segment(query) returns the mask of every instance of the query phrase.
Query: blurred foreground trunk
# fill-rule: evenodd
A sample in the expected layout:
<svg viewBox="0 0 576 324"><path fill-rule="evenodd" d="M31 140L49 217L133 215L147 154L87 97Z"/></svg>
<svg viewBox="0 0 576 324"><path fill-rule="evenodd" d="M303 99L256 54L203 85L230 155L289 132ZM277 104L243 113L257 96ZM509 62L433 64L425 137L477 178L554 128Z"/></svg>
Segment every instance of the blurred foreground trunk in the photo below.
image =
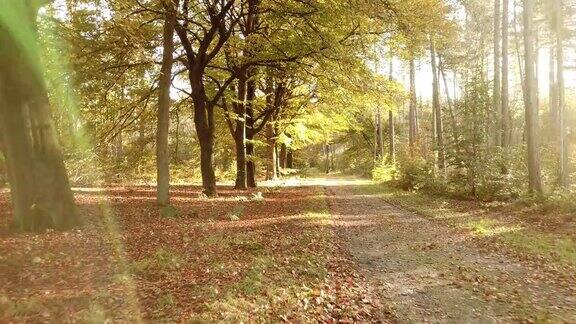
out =
<svg viewBox="0 0 576 324"><path fill-rule="evenodd" d="M0 5L0 9L17 18L9 21L0 21L0 129L3 139L14 214L14 225L17 230L36 231L48 228L67 229L77 225L79 221L63 159L63 155L56 137L56 132L51 119L50 105L41 67L35 22L37 10L13 3ZM18 30L19 34L12 34L13 30Z"/></svg>

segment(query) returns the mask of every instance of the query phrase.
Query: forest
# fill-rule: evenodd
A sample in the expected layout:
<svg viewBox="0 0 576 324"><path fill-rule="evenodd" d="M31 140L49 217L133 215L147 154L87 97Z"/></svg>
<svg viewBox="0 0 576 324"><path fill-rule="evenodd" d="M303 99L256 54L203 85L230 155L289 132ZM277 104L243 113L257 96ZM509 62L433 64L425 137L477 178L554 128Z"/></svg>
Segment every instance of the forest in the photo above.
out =
<svg viewBox="0 0 576 324"><path fill-rule="evenodd" d="M0 323L277 323L576 323L576 0L0 0Z"/></svg>

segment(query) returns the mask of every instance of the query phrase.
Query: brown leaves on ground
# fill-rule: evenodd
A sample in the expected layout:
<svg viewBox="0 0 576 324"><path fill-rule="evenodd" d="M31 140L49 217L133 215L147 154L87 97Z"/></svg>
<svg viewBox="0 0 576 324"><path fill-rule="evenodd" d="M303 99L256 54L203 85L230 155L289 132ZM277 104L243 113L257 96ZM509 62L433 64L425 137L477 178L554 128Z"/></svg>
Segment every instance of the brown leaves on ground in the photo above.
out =
<svg viewBox="0 0 576 324"><path fill-rule="evenodd" d="M254 322L284 321L291 322L329 322L376 321L377 298L369 290L341 249L334 234L323 191L313 188L263 189L262 194L248 192L240 193L225 187L217 199L205 199L199 195L199 187L177 187L172 190L173 210L156 206L154 188L145 187L113 188L100 192L94 189L76 192L77 201L87 223L75 231L34 234L15 234L7 232L8 212L7 194L1 195L0 278L0 321L33 321L76 320L98 322L108 319L125 321L150 320Z"/></svg>

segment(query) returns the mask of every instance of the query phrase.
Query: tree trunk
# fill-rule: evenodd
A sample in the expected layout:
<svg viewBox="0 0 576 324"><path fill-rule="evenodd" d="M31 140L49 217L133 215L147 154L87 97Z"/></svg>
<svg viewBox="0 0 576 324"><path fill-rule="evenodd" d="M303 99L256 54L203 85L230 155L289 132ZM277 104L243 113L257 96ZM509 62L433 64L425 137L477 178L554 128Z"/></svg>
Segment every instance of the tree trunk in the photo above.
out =
<svg viewBox="0 0 576 324"><path fill-rule="evenodd" d="M180 160L180 154L179 150L180 140L180 119L179 110L175 110L176 124L175 135L174 154L174 162L179 162Z"/></svg>
<svg viewBox="0 0 576 324"><path fill-rule="evenodd" d="M276 136L274 130L274 126L272 122L271 122L266 125L267 152L266 180L277 180L276 159L277 159L276 154Z"/></svg>
<svg viewBox="0 0 576 324"><path fill-rule="evenodd" d="M48 228L67 229L77 225L79 221L74 202L60 147L56 138L57 134L51 119L50 107L39 56L40 51L37 43L29 44L28 53L19 44L29 39L13 39L11 35L24 35L7 32L12 26L7 26L0 23L0 85L0 131L3 138L13 206L13 220L16 230L36 231ZM22 15L17 20L20 28L36 37L35 14L16 9L14 12Z"/></svg>
<svg viewBox="0 0 576 324"><path fill-rule="evenodd" d="M113 148L114 146L113 153L114 157L117 161L121 161L124 157L123 138L122 134L124 133L121 129L115 137L114 136L114 141Z"/></svg>
<svg viewBox="0 0 576 324"><path fill-rule="evenodd" d="M280 164L278 145L276 145L275 148L275 158L276 156L275 162L277 175L275 176L279 177L281 176L280 169L281 169Z"/></svg>
<svg viewBox="0 0 576 324"><path fill-rule="evenodd" d="M508 50L509 46L509 0L503 0L502 25L502 80L501 103L501 146L506 149L510 146L510 126L511 120L509 108L509 75L508 71L509 67Z"/></svg>
<svg viewBox="0 0 576 324"><path fill-rule="evenodd" d="M523 18L524 22L524 39L525 61L525 74L526 100L525 104L526 116L526 132L528 153L529 193L543 194L540 165L540 159L538 139L538 108L536 104L535 58L534 39L534 24L533 20L534 10L534 0L523 0L524 6Z"/></svg>
<svg viewBox="0 0 576 324"><path fill-rule="evenodd" d="M246 131L245 127L237 127L234 136L236 156L236 169L235 190L247 190L247 165L246 152L247 154L245 137ZM236 123L239 124L239 122Z"/></svg>
<svg viewBox="0 0 576 324"><path fill-rule="evenodd" d="M559 182L562 187L566 187L569 185L568 152L566 116L564 68L564 66L563 34L562 29L564 22L562 8L562 0L555 0L555 9L556 17L555 21L556 45L557 77L559 123L560 129L560 169Z"/></svg>
<svg viewBox="0 0 576 324"><path fill-rule="evenodd" d="M445 71L443 65L443 60L439 56L439 70L443 81L445 92L446 100L448 105L448 109L450 120L451 127L452 131L452 136L455 144L458 140L458 132L454 110L454 105L449 92L448 84ZM454 97L456 92L456 89L454 89Z"/></svg>
<svg viewBox="0 0 576 324"><path fill-rule="evenodd" d="M539 73L540 55L539 35L537 23L538 22L534 21L535 24L534 29L534 53L535 59L534 57L535 73L534 77L535 81L535 86L536 106L539 110L540 106L540 91L539 93L540 87Z"/></svg>
<svg viewBox="0 0 576 324"><path fill-rule="evenodd" d="M556 64L555 51L554 49L556 45L551 45L549 52L549 57L550 61L549 66L549 105L550 123L555 135L558 128L559 128L558 121L559 116L558 107L558 101L556 73L555 74Z"/></svg>
<svg viewBox="0 0 576 324"><path fill-rule="evenodd" d="M214 107L210 105L206 100L206 94L202 78L204 74L203 71L194 70L189 73L190 81L192 88L192 95L194 106L194 121L197 135L200 147L200 162L202 179L203 193L210 197L217 196L216 185L216 180L213 161L214 133Z"/></svg>
<svg viewBox="0 0 576 324"><path fill-rule="evenodd" d="M169 140L170 108L170 93L172 73L174 45L174 37L175 21L176 17L174 8L172 3L168 2L165 6L166 12L163 33L163 59L160 74L157 119L156 146L157 172L157 203L162 206L166 206L170 204L170 196L169 189L170 185L169 162Z"/></svg>
<svg viewBox="0 0 576 324"><path fill-rule="evenodd" d="M443 124L442 115L442 111L440 103L439 92L439 87L438 72L436 58L436 54L435 45L433 40L431 40L431 56L433 80L433 107L435 114L436 139L436 143L438 155L438 167L443 178L446 176L446 164L444 138Z"/></svg>
<svg viewBox="0 0 576 324"><path fill-rule="evenodd" d="M286 167L287 148L286 144L284 143L282 143L280 147L280 151L279 158L280 168L285 169Z"/></svg>
<svg viewBox="0 0 576 324"><path fill-rule="evenodd" d="M411 155L414 155L414 149L416 144L417 138L417 106L415 78L415 63L413 57L410 60L410 94L409 117L409 146Z"/></svg>
<svg viewBox="0 0 576 324"><path fill-rule="evenodd" d="M255 133L255 124L253 106L253 101L255 98L256 85L252 77L252 73L249 73L247 82L246 105L246 136L247 140L246 147L247 161L246 165L247 183L248 188L257 188L256 173L256 166L254 158L255 151L253 142Z"/></svg>
<svg viewBox="0 0 576 324"><path fill-rule="evenodd" d="M389 154L388 161L391 165L396 163L396 159L395 138L395 131L394 116L392 110L389 110L388 113L389 143Z"/></svg>
<svg viewBox="0 0 576 324"><path fill-rule="evenodd" d="M375 132L376 138L376 160L380 161L381 160L383 159L384 155L384 145L382 121L382 116L380 107L377 107L376 114L376 121L375 119L376 127Z"/></svg>
<svg viewBox="0 0 576 324"><path fill-rule="evenodd" d="M500 63L501 52L500 48L501 36L501 31L500 27L501 23L500 10L500 0L494 0L494 69L493 92L493 120L495 121L499 120L498 115L502 111L501 104L501 87L500 70L501 72ZM499 136L500 132L496 131L492 134L494 134L494 143L497 145L501 140ZM495 129L499 129L496 126Z"/></svg>
<svg viewBox="0 0 576 324"><path fill-rule="evenodd" d="M203 192L206 196L210 197L214 197L217 195L216 186L216 181L214 168L213 149L214 143L213 134L207 134L203 133L198 135L200 146L200 152L201 172L202 178Z"/></svg>
<svg viewBox="0 0 576 324"><path fill-rule="evenodd" d="M328 174L330 173L330 144L326 143L324 146L325 162L325 173Z"/></svg>
<svg viewBox="0 0 576 324"><path fill-rule="evenodd" d="M526 95L526 87L525 80L524 69L521 51L520 36L520 32L518 31L518 27L520 24L520 20L519 15L517 12L517 7L515 4L513 13L514 15L513 23L514 31L514 40L516 52L518 70L521 83L523 98L524 102L527 102Z"/></svg>
<svg viewBox="0 0 576 324"><path fill-rule="evenodd" d="M270 121L266 125L267 156L266 161L266 180L276 180L278 174L277 165L276 132L275 128L274 117L272 117ZM274 93L274 84L272 78L267 76L266 81L266 109L273 109L275 100Z"/></svg>
<svg viewBox="0 0 576 324"><path fill-rule="evenodd" d="M388 138L389 143L388 162L390 164L396 164L395 143L395 129L394 116L393 112L390 108L388 111L388 133L389 131ZM389 80L392 81L394 80L393 75L393 59L391 59L390 62Z"/></svg>
<svg viewBox="0 0 576 324"><path fill-rule="evenodd" d="M293 152L291 148L290 147L287 151L286 165L288 169L292 169L294 168L293 161Z"/></svg>
<svg viewBox="0 0 576 324"><path fill-rule="evenodd" d="M246 90L247 76L245 73L241 73L238 79L237 97L238 102L233 104L236 115L236 126L234 134L234 138L236 149L236 174L235 189L240 190L247 190L247 179L246 138L246 108L247 104L246 99Z"/></svg>
<svg viewBox="0 0 576 324"><path fill-rule="evenodd" d="M336 170L335 158L336 152L336 146L335 144L331 144L329 147L330 151L330 170Z"/></svg>

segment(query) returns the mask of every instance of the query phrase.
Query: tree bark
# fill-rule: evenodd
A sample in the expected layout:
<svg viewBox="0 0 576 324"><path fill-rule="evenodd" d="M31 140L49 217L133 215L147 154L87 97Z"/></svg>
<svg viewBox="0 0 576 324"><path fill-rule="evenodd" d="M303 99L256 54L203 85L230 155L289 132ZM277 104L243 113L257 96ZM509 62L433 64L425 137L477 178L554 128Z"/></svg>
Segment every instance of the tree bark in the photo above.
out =
<svg viewBox="0 0 576 324"><path fill-rule="evenodd" d="M388 137L389 146L388 159L388 164L395 164L396 162L395 133L395 129L394 116L393 112L390 108L388 111L388 132L389 130ZM394 66L393 65L393 60L391 57L390 63L389 78L390 82L394 80L393 75L394 71L393 70Z"/></svg>
<svg viewBox="0 0 576 324"><path fill-rule="evenodd" d="M267 156L266 163L266 180L276 180L278 172L277 167L277 162L276 137L275 127L273 117L266 125ZM267 78L266 83L266 103L267 109L272 109L274 105L274 87L271 78Z"/></svg>
<svg viewBox="0 0 576 324"><path fill-rule="evenodd" d="M501 27L500 6L500 0L494 0L494 69L493 92L493 113L494 121L500 120L503 118L498 118L498 114L502 111L501 104L501 81L500 74L501 70L500 63L501 52L500 48L501 36L501 32L500 25ZM494 134L494 143L497 144L501 141L499 134L501 133L496 131ZM496 126L495 129L499 129Z"/></svg>
<svg viewBox="0 0 576 324"><path fill-rule="evenodd" d="M543 190L542 185L540 163L540 157L538 139L538 108L536 105L536 93L535 68L534 29L533 14L534 16L534 0L523 0L524 6L523 18L524 22L524 32L525 72L526 102L525 101L526 132L528 152L528 161L529 189L530 193L541 195Z"/></svg>
<svg viewBox="0 0 576 324"><path fill-rule="evenodd" d="M558 118L559 114L558 109L558 102L557 83L555 70L556 66L555 49L556 45L555 44L550 47L549 52L549 60L550 58L549 67L549 110L550 122L555 135L559 126L558 123Z"/></svg>
<svg viewBox="0 0 576 324"><path fill-rule="evenodd" d="M201 71L193 72L189 73L190 82L192 86L192 96L194 104L194 121L200 148L200 159L203 193L209 197L213 197L217 195L216 186L216 180L214 168L213 148L214 146L214 107L206 101L206 93L202 78L205 72ZM198 66L196 69L200 69Z"/></svg>
<svg viewBox="0 0 576 324"><path fill-rule="evenodd" d="M173 158L174 162L179 162L180 160L180 154L179 150L180 142L180 117L179 110L176 110L175 113L176 120L175 139L174 150L174 154Z"/></svg>
<svg viewBox="0 0 576 324"><path fill-rule="evenodd" d="M170 204L170 191L169 193L170 181L169 164L170 160L169 153L169 135L170 113L170 92L172 75L174 44L174 33L176 18L175 10L172 2L168 2L164 5L166 11L163 32L163 59L160 74L157 119L156 144L157 176L157 203L162 206L166 206Z"/></svg>
<svg viewBox="0 0 576 324"><path fill-rule="evenodd" d="M509 0L503 0L502 23L502 79L501 102L501 146L506 149L510 146L510 126L511 120L509 108L509 72L508 74L509 64L508 52L509 44Z"/></svg>
<svg viewBox="0 0 576 324"><path fill-rule="evenodd" d="M290 147L287 151L286 165L288 169L292 169L294 168L293 161L293 152L291 148Z"/></svg>
<svg viewBox="0 0 576 324"><path fill-rule="evenodd" d="M279 177L281 176L280 169L281 169L280 164L279 154L278 145L276 145L275 148L275 155L276 157L275 162L277 175L275 176Z"/></svg>
<svg viewBox="0 0 576 324"><path fill-rule="evenodd" d="M436 58L436 52L435 45L432 39L430 44L431 48L431 62L433 78L433 107L435 114L436 140L436 147L438 154L438 167L443 178L446 176L446 159L445 154L444 133L443 128L442 109L440 104L439 91L439 87L438 72Z"/></svg>
<svg viewBox="0 0 576 324"><path fill-rule="evenodd" d="M280 147L280 152L279 157L280 167L281 169L285 169L286 168L287 152L287 147L285 143L282 143Z"/></svg>
<svg viewBox="0 0 576 324"><path fill-rule="evenodd" d="M392 110L388 110L388 119L389 135L388 133L389 141L389 155L388 160L389 164L395 164L396 162L396 158L395 137L395 129L394 116Z"/></svg>
<svg viewBox="0 0 576 324"><path fill-rule="evenodd" d="M71 228L79 223L73 196L64 164L63 155L58 142L55 128L52 121L48 96L39 55L35 22L36 10L15 9L14 12L21 15L18 19L20 34L9 33L10 27L0 23L0 88L0 131L3 139L13 206L13 225L17 230L36 231L51 228L62 230ZM34 43L25 48L19 45L29 39L34 39ZM24 34L32 37L23 39L13 39Z"/></svg>
<svg viewBox="0 0 576 324"><path fill-rule="evenodd" d="M326 143L324 146L325 160L325 173L328 174L330 173L330 144Z"/></svg>
<svg viewBox="0 0 576 324"><path fill-rule="evenodd" d="M256 171L256 165L254 160L254 156L255 152L253 142L255 134L255 125L253 105L253 101L255 98L255 94L256 88L255 83L252 77L252 73L250 73L249 78L247 82L246 109L246 132L247 140L246 147L247 161L246 165L247 183L248 188L257 188Z"/></svg>
<svg viewBox="0 0 576 324"><path fill-rule="evenodd" d="M236 126L234 134L234 138L236 149L236 174L235 189L240 190L247 190L247 178L246 173L247 169L246 148L246 90L247 76L244 72L239 75L238 81L237 98L238 102L233 104L236 115Z"/></svg>
<svg viewBox="0 0 576 324"><path fill-rule="evenodd" d="M455 144L458 140L458 132L454 110L454 105L452 100L450 96L447 79L443 64L443 61L441 57L439 57L439 69L441 77L442 77L444 86L446 99L448 107L449 114L453 140ZM454 88L454 97L457 90Z"/></svg>
<svg viewBox="0 0 576 324"><path fill-rule="evenodd" d="M411 155L414 155L414 151L417 140L417 106L415 78L415 63L413 58L411 58L409 63L410 67L410 93L409 116L409 146Z"/></svg>
<svg viewBox="0 0 576 324"><path fill-rule="evenodd" d="M383 137L382 116L380 107L377 107L376 112L375 124L376 124L375 130L376 142L376 160L379 161L383 159L384 155L384 141Z"/></svg>
<svg viewBox="0 0 576 324"><path fill-rule="evenodd" d="M266 180L277 180L276 158L277 160L276 153L276 135L274 131L274 127L272 123L268 123L266 126L267 151Z"/></svg>
<svg viewBox="0 0 576 324"><path fill-rule="evenodd" d="M567 135L565 93L564 67L563 33L562 28L564 23L562 7L562 0L555 0L555 9L556 17L555 22L556 44L557 79L559 123L560 131L560 169L559 182L562 187L568 187L569 183L569 168Z"/></svg>

